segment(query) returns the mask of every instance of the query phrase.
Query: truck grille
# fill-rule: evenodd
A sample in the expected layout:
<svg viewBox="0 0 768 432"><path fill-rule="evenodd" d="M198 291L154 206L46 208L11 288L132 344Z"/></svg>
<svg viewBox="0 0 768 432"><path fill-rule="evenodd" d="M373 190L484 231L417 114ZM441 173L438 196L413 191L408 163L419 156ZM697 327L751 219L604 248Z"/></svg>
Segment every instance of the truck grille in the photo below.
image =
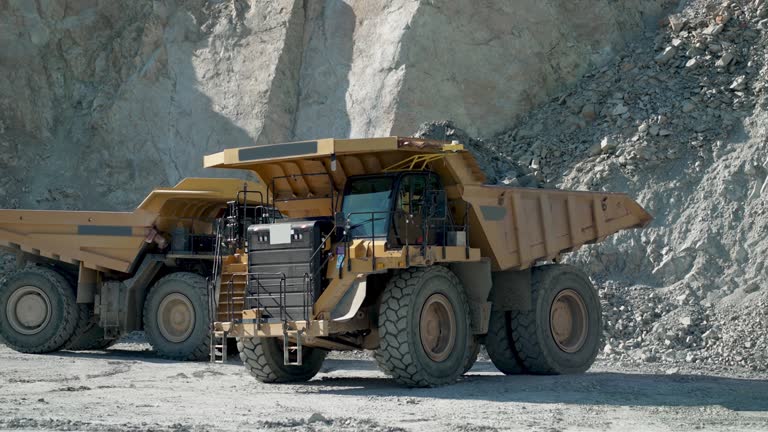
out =
<svg viewBox="0 0 768 432"><path fill-rule="evenodd" d="M287 320L292 321L309 319L312 305L320 294L322 276L321 272L322 254L318 249L322 240L321 221L295 221L275 224L255 225L248 228L249 250L249 271L246 302L246 308L260 310L265 321Z"/></svg>

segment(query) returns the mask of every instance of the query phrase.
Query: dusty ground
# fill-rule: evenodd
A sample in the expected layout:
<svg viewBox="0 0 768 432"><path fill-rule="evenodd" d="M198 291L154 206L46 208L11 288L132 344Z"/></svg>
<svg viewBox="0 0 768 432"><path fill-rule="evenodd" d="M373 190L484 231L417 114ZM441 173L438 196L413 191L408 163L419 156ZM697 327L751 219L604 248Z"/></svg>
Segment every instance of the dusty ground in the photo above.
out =
<svg viewBox="0 0 768 432"><path fill-rule="evenodd" d="M250 378L237 360L225 365L174 362L158 359L143 344L119 344L105 352L64 352L42 356L22 355L0 345L0 429L31 430L145 430L168 431L231 430L366 430L381 431L420 430L496 431L501 430L577 431L584 430L768 430L768 375L736 370L711 370L708 375L689 375L686 369L638 369L633 365L620 368L599 362L590 373L579 376L540 377L530 376L503 376L488 362L481 361L459 384L435 389L410 389L398 387L377 370L372 360L337 357L326 361L324 369L311 383L300 385L263 385Z"/></svg>

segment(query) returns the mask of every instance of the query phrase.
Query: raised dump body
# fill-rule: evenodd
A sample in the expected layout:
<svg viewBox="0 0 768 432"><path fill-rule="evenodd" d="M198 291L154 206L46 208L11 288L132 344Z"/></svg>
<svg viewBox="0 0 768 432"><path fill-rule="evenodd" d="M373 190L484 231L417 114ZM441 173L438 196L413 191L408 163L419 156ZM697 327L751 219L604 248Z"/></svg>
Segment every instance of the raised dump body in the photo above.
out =
<svg viewBox="0 0 768 432"><path fill-rule="evenodd" d="M208 282L214 273L220 275L244 270L235 256L244 245L230 241L241 229L271 212L262 205L265 190L259 184L235 179L188 178L171 188L153 190L133 212L0 210L0 246L18 256L18 270L0 281L0 333L10 346L24 352L47 352L62 348L87 349L104 347L126 332L144 329L154 348L163 356L180 359L199 359L208 357L211 315L222 312L221 302L232 302L230 298L219 298L220 290ZM56 312L62 308L71 312L66 314Z"/></svg>

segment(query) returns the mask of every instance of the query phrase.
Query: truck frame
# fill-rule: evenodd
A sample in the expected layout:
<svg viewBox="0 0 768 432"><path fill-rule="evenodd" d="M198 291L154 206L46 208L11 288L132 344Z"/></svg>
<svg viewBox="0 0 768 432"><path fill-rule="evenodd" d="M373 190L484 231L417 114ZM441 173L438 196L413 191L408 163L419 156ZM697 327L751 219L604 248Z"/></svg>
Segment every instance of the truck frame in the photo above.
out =
<svg viewBox="0 0 768 432"><path fill-rule="evenodd" d="M268 187L262 206L279 210L285 219L270 218L248 226L233 253L216 255L213 276L221 312L213 326L211 357L214 361L226 360L226 339L235 336L242 361L252 375L263 382L297 382L313 378L329 350L374 350L379 368L404 385L421 387L449 384L471 368L483 343L493 362L503 373L578 373L589 369L600 347L601 317L599 298L588 276L577 268L559 263L562 254L599 241L620 230L645 226L653 218L625 194L489 186L474 157L459 144L412 138L389 137L366 139L328 139L229 149L205 157L205 166L252 171Z"/></svg>

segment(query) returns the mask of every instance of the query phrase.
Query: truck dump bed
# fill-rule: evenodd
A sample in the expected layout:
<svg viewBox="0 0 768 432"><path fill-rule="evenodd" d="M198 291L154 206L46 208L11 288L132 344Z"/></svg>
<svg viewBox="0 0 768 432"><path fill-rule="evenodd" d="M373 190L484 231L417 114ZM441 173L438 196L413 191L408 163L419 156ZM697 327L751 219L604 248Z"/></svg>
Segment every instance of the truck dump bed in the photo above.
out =
<svg viewBox="0 0 768 432"><path fill-rule="evenodd" d="M463 188L462 197L471 204L470 227L480 227L470 232L470 243L481 248L483 255L492 257L494 268L498 270L523 269L540 260L550 260L562 253L572 251L585 244L599 242L607 236L623 229L644 226L652 219L638 204L626 195L617 193L567 191L548 189L537 189L471 185Z"/></svg>
<svg viewBox="0 0 768 432"><path fill-rule="evenodd" d="M210 230L210 224L227 202L233 199L243 187L243 181L235 179L213 179L187 178L172 188L155 190L132 212L45 211L31 210L0 210L0 247L40 256L97 270L130 273L131 269L145 244L152 241L153 232L166 233L180 225L192 230ZM249 183L248 188L253 191L262 190L256 183Z"/></svg>
<svg viewBox="0 0 768 432"><path fill-rule="evenodd" d="M491 258L494 270L525 269L540 260L550 259L589 243L595 243L620 230L645 226L653 218L626 194L599 192L578 192L546 189L514 188L484 185L485 177L473 156L460 145L436 141L399 137L367 139L327 139L254 147L230 149L205 157L205 167L248 169L257 174L273 194L274 204L282 213L291 217L329 216L339 207L333 196L343 190L347 177L403 170L428 169L439 174L449 200L462 200L470 204L469 217L469 238L471 246L481 248L483 255Z"/></svg>

